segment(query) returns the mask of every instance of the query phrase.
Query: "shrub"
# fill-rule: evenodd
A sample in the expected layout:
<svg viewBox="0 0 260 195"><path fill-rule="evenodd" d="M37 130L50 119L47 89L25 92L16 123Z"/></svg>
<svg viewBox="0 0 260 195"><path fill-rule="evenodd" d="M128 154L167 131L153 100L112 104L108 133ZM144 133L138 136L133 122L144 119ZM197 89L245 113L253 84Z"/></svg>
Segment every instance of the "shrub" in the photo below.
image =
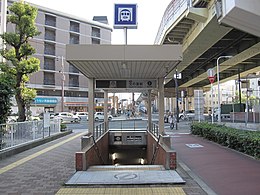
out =
<svg viewBox="0 0 260 195"><path fill-rule="evenodd" d="M233 128L227 127L224 125L213 124L205 122L193 122L191 125L191 133L205 138L211 141L217 142L218 143L222 145L244 153L254 157L258 159L260 159L260 131L255 131L241 130Z"/></svg>
<svg viewBox="0 0 260 195"><path fill-rule="evenodd" d="M61 131L65 131L67 127L66 124L61 123L60 126Z"/></svg>

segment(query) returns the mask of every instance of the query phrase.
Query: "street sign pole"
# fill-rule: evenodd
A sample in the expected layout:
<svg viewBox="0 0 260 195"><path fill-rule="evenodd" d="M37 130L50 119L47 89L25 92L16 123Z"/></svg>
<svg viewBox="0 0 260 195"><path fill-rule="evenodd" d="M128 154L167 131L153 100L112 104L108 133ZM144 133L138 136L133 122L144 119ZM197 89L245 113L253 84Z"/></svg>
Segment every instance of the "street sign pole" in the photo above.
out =
<svg viewBox="0 0 260 195"><path fill-rule="evenodd" d="M214 113L213 100L213 84L215 80L215 70L213 69L208 69L207 71L209 82L210 80L211 86L211 120L213 125L214 121L214 115L213 117Z"/></svg>
<svg viewBox="0 0 260 195"><path fill-rule="evenodd" d="M214 115L213 117L214 113L213 100L213 83L211 83L211 121L213 125L214 121Z"/></svg>

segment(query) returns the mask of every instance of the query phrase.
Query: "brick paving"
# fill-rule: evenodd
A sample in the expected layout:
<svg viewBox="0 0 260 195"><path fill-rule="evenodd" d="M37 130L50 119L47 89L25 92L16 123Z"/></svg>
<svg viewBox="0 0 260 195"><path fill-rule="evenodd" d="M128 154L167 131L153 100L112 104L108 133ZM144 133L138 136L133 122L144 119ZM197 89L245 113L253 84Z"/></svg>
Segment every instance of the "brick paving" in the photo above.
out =
<svg viewBox="0 0 260 195"><path fill-rule="evenodd" d="M80 150L80 136L60 146L38 156L4 173L0 174L0 194L17 195L52 195L57 193L60 189L64 187L63 184L72 176L75 171L75 152ZM0 169L23 158L36 153L63 141L71 137L76 135L76 132L65 137L56 140L7 158L0 161ZM178 172L182 178L186 181L186 185L174 185L174 187L181 187L187 195L202 195L206 194L198 184L180 167L178 167ZM140 186L135 186L133 187L137 188Z"/></svg>

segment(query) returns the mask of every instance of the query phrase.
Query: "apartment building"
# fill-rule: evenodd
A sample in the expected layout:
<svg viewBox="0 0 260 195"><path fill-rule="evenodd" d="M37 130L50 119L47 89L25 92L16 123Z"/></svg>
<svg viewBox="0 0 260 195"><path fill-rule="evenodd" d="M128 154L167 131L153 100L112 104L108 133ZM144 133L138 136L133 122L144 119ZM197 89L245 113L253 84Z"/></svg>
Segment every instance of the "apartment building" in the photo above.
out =
<svg viewBox="0 0 260 195"><path fill-rule="evenodd" d="M66 62L65 56L66 44L111 44L111 35L112 29L108 24L106 17L95 17L91 20L84 19L54 10L33 4L30 5L38 8L38 15L36 20L36 24L41 34L31 40L31 44L36 50L35 58L36 57L40 59L40 71L31 75L28 87L33 88L37 90L37 96L31 107L33 114L37 114L47 110L51 112L68 111L87 111L88 97L88 79L83 75L72 65ZM97 90L95 94L96 101L103 101L103 92ZM13 31L13 26L9 25L7 27L7 31ZM13 1L8 1L9 5Z"/></svg>

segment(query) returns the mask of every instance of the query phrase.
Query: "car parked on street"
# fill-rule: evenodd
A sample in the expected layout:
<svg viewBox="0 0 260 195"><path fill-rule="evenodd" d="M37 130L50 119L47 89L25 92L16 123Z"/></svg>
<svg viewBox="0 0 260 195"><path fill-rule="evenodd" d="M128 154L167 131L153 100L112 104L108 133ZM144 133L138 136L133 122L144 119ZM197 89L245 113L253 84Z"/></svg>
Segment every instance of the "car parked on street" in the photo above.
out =
<svg viewBox="0 0 260 195"><path fill-rule="evenodd" d="M94 116L95 121L103 121L104 119L104 112L96 112ZM108 119L110 122L113 118L113 116L109 114L108 115Z"/></svg>
<svg viewBox="0 0 260 195"><path fill-rule="evenodd" d="M88 122L88 113L86 112L77 112L73 114L76 116L77 116L82 120L87 120Z"/></svg>
<svg viewBox="0 0 260 195"><path fill-rule="evenodd" d="M72 114L73 113L65 112L58 112L60 113L55 113L54 116L54 118L58 118L60 119L62 123L74 123L72 122L76 123L80 121L80 117L77 116Z"/></svg>

